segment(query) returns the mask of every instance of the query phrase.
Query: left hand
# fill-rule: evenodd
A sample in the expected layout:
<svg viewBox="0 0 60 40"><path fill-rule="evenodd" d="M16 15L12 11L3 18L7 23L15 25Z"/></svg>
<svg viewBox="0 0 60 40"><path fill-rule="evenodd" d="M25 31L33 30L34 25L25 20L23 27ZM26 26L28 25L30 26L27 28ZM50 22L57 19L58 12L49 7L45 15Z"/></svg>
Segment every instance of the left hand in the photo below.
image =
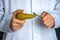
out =
<svg viewBox="0 0 60 40"><path fill-rule="evenodd" d="M23 27L26 20L20 20L15 18L17 17L15 17L17 13L18 12L22 12L23 14L23 10L17 9L19 10L14 11L12 16L11 21L10 28L14 31L19 30Z"/></svg>
<svg viewBox="0 0 60 40"><path fill-rule="evenodd" d="M54 25L54 20L52 16L47 12L43 12L41 15L41 20L44 25L49 28L52 28Z"/></svg>

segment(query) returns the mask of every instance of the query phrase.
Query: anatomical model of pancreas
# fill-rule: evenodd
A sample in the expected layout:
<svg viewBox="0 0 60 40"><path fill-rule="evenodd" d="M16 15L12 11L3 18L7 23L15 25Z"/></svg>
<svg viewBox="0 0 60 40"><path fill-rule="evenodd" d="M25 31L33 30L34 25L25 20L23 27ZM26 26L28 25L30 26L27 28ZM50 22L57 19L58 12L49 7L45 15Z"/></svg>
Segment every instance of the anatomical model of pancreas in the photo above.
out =
<svg viewBox="0 0 60 40"><path fill-rule="evenodd" d="M24 13L20 12L19 11L16 15L16 18L20 20L30 19L36 17L36 14L35 13L31 14Z"/></svg>

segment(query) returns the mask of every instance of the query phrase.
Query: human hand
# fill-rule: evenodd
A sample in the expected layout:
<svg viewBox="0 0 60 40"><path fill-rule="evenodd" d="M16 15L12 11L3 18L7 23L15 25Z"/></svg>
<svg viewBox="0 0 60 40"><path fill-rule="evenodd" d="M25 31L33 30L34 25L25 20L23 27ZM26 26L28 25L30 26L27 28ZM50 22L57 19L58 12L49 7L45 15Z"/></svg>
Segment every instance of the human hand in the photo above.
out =
<svg viewBox="0 0 60 40"><path fill-rule="evenodd" d="M25 22L25 20L19 20L15 18L17 12L23 12L23 10L15 10L17 11L13 12L13 15L11 21L10 28L14 31L18 30L22 28Z"/></svg>
<svg viewBox="0 0 60 40"><path fill-rule="evenodd" d="M48 12L43 12L41 15L41 20L44 25L49 28L52 28L54 25L55 24L54 19Z"/></svg>

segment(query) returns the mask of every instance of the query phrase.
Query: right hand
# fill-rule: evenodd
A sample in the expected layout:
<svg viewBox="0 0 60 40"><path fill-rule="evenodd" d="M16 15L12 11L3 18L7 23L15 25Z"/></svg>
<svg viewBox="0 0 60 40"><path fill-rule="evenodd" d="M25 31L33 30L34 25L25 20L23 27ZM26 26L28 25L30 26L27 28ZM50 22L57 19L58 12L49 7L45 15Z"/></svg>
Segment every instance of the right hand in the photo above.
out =
<svg viewBox="0 0 60 40"><path fill-rule="evenodd" d="M44 25L49 28L53 28L55 23L54 18L47 12L43 12L41 15L41 20Z"/></svg>
<svg viewBox="0 0 60 40"><path fill-rule="evenodd" d="M17 11L13 12L13 15L11 21L10 28L14 31L18 30L22 28L25 22L25 20L19 20L15 18L16 13L19 12L23 12L23 10L15 10Z"/></svg>

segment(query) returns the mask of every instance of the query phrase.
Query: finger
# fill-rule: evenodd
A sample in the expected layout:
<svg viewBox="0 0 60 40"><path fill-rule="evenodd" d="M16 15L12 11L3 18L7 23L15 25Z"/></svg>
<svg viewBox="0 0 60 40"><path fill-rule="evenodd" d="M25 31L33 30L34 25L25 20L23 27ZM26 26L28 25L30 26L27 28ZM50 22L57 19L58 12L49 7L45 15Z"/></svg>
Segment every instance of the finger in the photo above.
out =
<svg viewBox="0 0 60 40"><path fill-rule="evenodd" d="M24 24L25 22L25 20L23 20L13 19L13 23Z"/></svg>
<svg viewBox="0 0 60 40"><path fill-rule="evenodd" d="M47 15L48 18L44 21L44 22L48 24L49 22L53 22L53 18L52 17Z"/></svg>
<svg viewBox="0 0 60 40"><path fill-rule="evenodd" d="M25 23L26 19L24 20L19 20L23 23Z"/></svg>
<svg viewBox="0 0 60 40"><path fill-rule="evenodd" d="M48 28L51 28L55 25L49 25Z"/></svg>
<svg viewBox="0 0 60 40"><path fill-rule="evenodd" d="M15 11L12 13L22 12L25 10L21 10L19 9Z"/></svg>
<svg viewBox="0 0 60 40"><path fill-rule="evenodd" d="M14 15L13 16L15 17L17 12L22 12L22 14L24 10L21 10L19 9L13 12Z"/></svg>
<svg viewBox="0 0 60 40"><path fill-rule="evenodd" d="M53 28L54 26L54 24L52 24L48 26L50 27L48 28Z"/></svg>
<svg viewBox="0 0 60 40"><path fill-rule="evenodd" d="M14 26L18 26L16 27L20 26L20 24L14 23L11 24Z"/></svg>
<svg viewBox="0 0 60 40"><path fill-rule="evenodd" d="M25 24L21 24L13 23L13 26L20 27L21 27Z"/></svg>
<svg viewBox="0 0 60 40"><path fill-rule="evenodd" d="M48 25L48 24L50 21L50 19L49 19L45 21L44 20L44 25Z"/></svg>
<svg viewBox="0 0 60 40"><path fill-rule="evenodd" d="M13 23L12 26L13 30L15 28L20 28L24 26L19 24Z"/></svg>
<svg viewBox="0 0 60 40"><path fill-rule="evenodd" d="M17 12L23 12L25 10L19 9L17 10L15 11Z"/></svg>
<svg viewBox="0 0 60 40"><path fill-rule="evenodd" d="M54 25L54 21L51 21L49 24L49 28L52 28Z"/></svg>
<svg viewBox="0 0 60 40"><path fill-rule="evenodd" d="M52 23L53 25L53 21L51 20L48 22L47 22L46 26L49 27L51 27L51 24L53 27Z"/></svg>
<svg viewBox="0 0 60 40"><path fill-rule="evenodd" d="M18 28L20 27L13 27L12 30L17 31L15 30L19 30L23 27Z"/></svg>
<svg viewBox="0 0 60 40"><path fill-rule="evenodd" d="M14 18L13 21L13 23L16 23L20 24L21 21L17 19Z"/></svg>
<svg viewBox="0 0 60 40"><path fill-rule="evenodd" d="M46 15L48 14L46 12L42 12L41 16L42 18Z"/></svg>
<svg viewBox="0 0 60 40"><path fill-rule="evenodd" d="M45 21L49 19L50 18L51 18L49 14L45 15L47 16L44 16L42 20Z"/></svg>

